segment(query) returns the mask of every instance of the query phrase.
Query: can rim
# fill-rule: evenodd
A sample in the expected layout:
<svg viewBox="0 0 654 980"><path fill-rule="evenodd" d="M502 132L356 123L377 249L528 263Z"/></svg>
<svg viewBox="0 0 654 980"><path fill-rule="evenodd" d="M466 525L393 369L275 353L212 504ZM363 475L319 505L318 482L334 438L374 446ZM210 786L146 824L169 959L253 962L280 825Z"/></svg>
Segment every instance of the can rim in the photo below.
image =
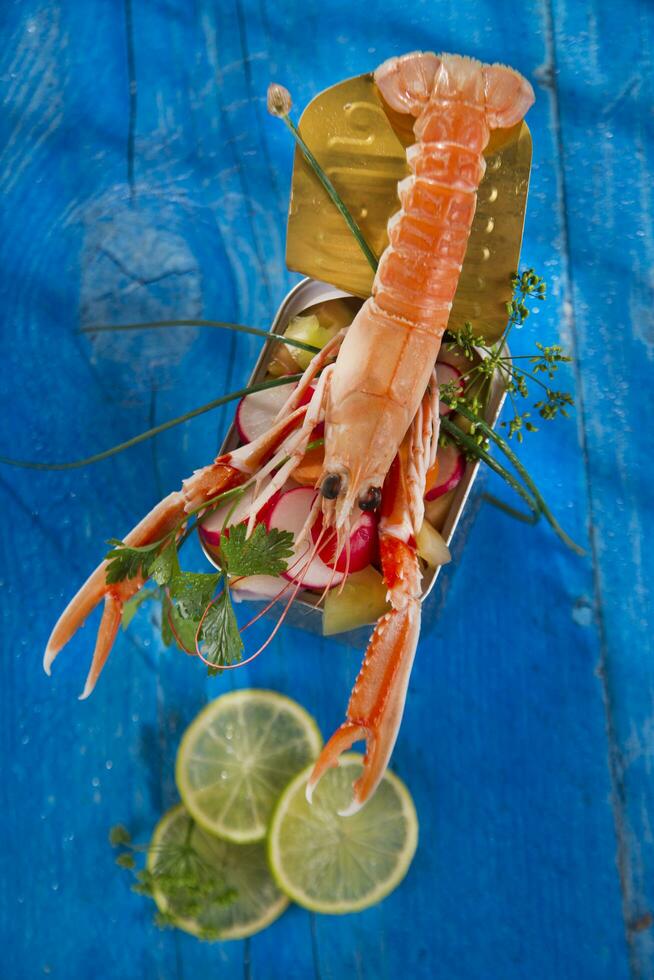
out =
<svg viewBox="0 0 654 980"><path fill-rule="evenodd" d="M248 384L255 384L263 380L271 354L274 336L282 334L290 319L317 303L331 299L346 298L361 299L352 294L319 280L306 277L296 284L287 294L278 309L270 329L271 339L266 341L248 380ZM467 460L463 477L457 487L441 533L446 545L450 547L478 473L480 462ZM495 373L492 378L485 416L487 424L494 427L498 419L506 397L506 390ZM420 601L424 602L432 591L443 566L432 569L428 568L423 575ZM320 596L314 596L305 590L297 595L296 603L322 616L322 607L317 605ZM238 430L233 420L220 448L219 456L231 451L239 444ZM216 568L220 567L213 557L200 536L201 548L208 561ZM506 344L503 350L510 370L512 362L510 349ZM480 357L488 357L487 352L480 348L474 348Z"/></svg>

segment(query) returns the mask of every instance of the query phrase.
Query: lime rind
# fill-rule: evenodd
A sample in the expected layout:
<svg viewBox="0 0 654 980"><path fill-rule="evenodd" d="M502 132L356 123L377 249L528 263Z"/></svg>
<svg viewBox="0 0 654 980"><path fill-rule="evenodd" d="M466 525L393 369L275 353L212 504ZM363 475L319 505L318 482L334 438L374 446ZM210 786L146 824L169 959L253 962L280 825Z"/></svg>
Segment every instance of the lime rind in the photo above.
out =
<svg viewBox="0 0 654 980"><path fill-rule="evenodd" d="M185 732L178 751L175 772L178 789L188 811L204 830L221 838L243 844L261 840L265 836L273 808L284 787L300 769L317 756L322 745L322 737L315 721L297 702L276 692L262 689L245 689L230 692L209 703L199 714ZM248 714L258 733L253 740Z"/></svg>
<svg viewBox="0 0 654 980"><path fill-rule="evenodd" d="M289 905L288 897L278 889L269 871L264 844L241 845L212 838L199 828L195 831L202 835L201 844L208 859L213 854L222 866L229 864L227 885L236 889L236 899L232 905L211 907L201 916L191 919L175 915L174 905L160 888L154 888L153 897L160 912L170 916L174 926L200 939L206 939L207 928L219 940L242 939L261 931L278 918ZM156 869L157 856L167 835L175 834L177 821L190 817L182 803L164 813L154 831L148 852L147 867L151 872ZM239 883L248 886L241 889L248 900L239 899ZM264 900L257 903L250 901L255 894ZM253 907L252 915L247 913Z"/></svg>
<svg viewBox="0 0 654 980"><path fill-rule="evenodd" d="M394 890L404 877L414 856L418 840L418 821L413 801L405 785L396 775L387 771L376 793L361 811L351 817L338 817L336 813L348 799L353 781L361 770L363 757L355 752L342 756L339 768L328 771L315 791L313 805L306 803L304 790L312 765L297 775L282 794L273 813L268 839L268 858L273 876L280 890L302 907L319 913L344 914L361 910L376 904ZM324 805L328 798L331 804L328 813ZM370 885L361 884L367 878Z"/></svg>

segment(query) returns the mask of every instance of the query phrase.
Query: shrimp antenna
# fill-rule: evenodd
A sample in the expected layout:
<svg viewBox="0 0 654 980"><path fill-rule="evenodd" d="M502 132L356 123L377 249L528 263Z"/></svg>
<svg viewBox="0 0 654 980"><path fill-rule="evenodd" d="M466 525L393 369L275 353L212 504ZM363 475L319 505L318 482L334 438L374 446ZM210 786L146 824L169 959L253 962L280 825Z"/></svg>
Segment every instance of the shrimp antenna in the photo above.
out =
<svg viewBox="0 0 654 980"><path fill-rule="evenodd" d="M272 608L285 592L294 584L293 580L289 580L275 596L238 631L242 634L251 626L260 619ZM300 556L286 570L291 571L297 566L304 556ZM302 569L303 572L308 567L306 562Z"/></svg>
<svg viewBox="0 0 654 980"><path fill-rule="evenodd" d="M325 544L329 543L336 534L336 540L334 564L332 567L332 572L329 581L322 592L316 604L316 608L320 607L323 603L327 594L332 587L333 581L337 573L336 564L342 550L342 546L340 542L341 538L341 529L331 528L331 532L330 537L327 538Z"/></svg>
<svg viewBox="0 0 654 980"><path fill-rule="evenodd" d="M345 544L346 554L345 572L344 577L339 588L338 594L340 597L350 572L351 556L351 535L348 533Z"/></svg>
<svg viewBox="0 0 654 980"><path fill-rule="evenodd" d="M316 556L324 532L324 528L320 534L311 551L308 559L302 568L292 593L280 615L278 620L268 637L255 653L245 661L237 665L231 665L232 667L243 666L247 663L249 663L261 654L272 641L280 628L286 617L302 586L302 576Z"/></svg>

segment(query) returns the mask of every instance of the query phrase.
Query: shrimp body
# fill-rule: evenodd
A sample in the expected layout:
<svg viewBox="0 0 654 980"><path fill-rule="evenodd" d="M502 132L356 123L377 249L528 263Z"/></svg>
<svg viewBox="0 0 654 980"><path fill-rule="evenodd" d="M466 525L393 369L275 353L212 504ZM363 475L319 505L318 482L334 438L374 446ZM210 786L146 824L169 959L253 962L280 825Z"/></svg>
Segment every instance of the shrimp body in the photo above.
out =
<svg viewBox="0 0 654 980"><path fill-rule="evenodd" d="M397 185L401 208L388 222L389 243L380 260L370 298L362 305L343 342L330 383L326 408L325 464L323 474L324 509L338 528L349 521L356 501L365 508L377 501L382 483L423 398L452 308L476 208L478 187L485 171L484 151L492 128L511 125L520 120L533 101L532 87L519 74L503 66L487 66L469 58L418 52L385 62L374 74L383 99L393 108L416 116L414 127L416 142L406 152L412 174Z"/></svg>
<svg viewBox="0 0 654 980"><path fill-rule="evenodd" d="M353 813L371 796L383 775L397 737L420 629L420 566L415 544L423 521L426 474L435 461L439 421L438 386L435 363L460 276L484 168L483 152L492 129L517 124L534 100L530 84L505 66L488 66L464 57L416 53L385 62L374 75L382 96L393 109L414 114L416 142L406 153L412 174L397 186L401 209L388 222L389 243L379 263L371 294L346 332L336 335L313 359L267 433L197 471L141 521L125 540L129 546L158 545L163 534L180 533L187 517L213 505L220 494L247 485L253 487L249 518L251 531L263 507L300 466L319 424L325 422L325 461L312 511L300 536L308 534L322 506L323 528L305 564L307 568L325 535L336 532L336 554L349 554L349 533L361 510L379 509L379 557L391 609L376 623L343 723L325 745L306 786L309 798L325 770L337 763L341 752L357 741L365 740L367 752L351 803L342 813ZM107 580L106 561L92 574L62 614L51 635L43 663L48 674L55 657L95 606L104 600L104 612L83 697L90 695L116 636L124 605L144 584L140 572L117 584ZM286 606L287 610L301 585L297 584Z"/></svg>

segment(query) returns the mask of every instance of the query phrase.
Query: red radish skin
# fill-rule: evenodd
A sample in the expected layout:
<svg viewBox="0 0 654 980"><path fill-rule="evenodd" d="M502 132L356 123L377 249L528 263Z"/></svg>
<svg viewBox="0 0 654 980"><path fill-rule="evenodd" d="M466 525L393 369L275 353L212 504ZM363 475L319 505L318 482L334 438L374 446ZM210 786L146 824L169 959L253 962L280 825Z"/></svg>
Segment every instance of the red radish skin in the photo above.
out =
<svg viewBox="0 0 654 980"><path fill-rule="evenodd" d="M219 547L222 534L229 535L229 527L247 521L249 516L249 510L253 497L254 488L246 491L236 504L233 499L226 502L208 515L199 526L199 532L202 539L206 544L214 548ZM277 491L257 514L257 522L266 524L268 516L281 495L281 491ZM229 519L229 525L224 528L225 520ZM233 513L229 514L233 507Z"/></svg>
<svg viewBox="0 0 654 980"><path fill-rule="evenodd" d="M376 514L368 512L362 512L355 525L350 538L350 546L349 569L347 562L347 550L345 546L336 560L336 534L327 532L318 552L321 558L326 564L340 572L348 571L352 573L360 571L377 560L378 554L378 519ZM315 544L323 528L322 513L318 517L310 532Z"/></svg>
<svg viewBox="0 0 654 980"><path fill-rule="evenodd" d="M462 453L452 444L439 447L437 455L438 471L436 482L425 494L425 500L430 501L436 499L456 487L463 476L465 469L465 459Z"/></svg>
<svg viewBox="0 0 654 980"><path fill-rule="evenodd" d="M293 382L246 395L239 402L236 413L235 421L241 442L246 444L253 441L270 429L277 415L297 385L294 381ZM311 386L303 393L298 405L309 404L314 390Z"/></svg>
<svg viewBox="0 0 654 980"><path fill-rule="evenodd" d="M461 371L456 367L448 363L438 362L436 365L437 378L439 386L447 384L451 382L458 382L459 391L463 393L465 385L463 380ZM445 416L450 414L454 409L441 401L439 407L439 412L440 416Z"/></svg>
<svg viewBox="0 0 654 980"><path fill-rule="evenodd" d="M297 548L289 562L288 570L283 574L286 579L301 584L304 588L322 592L325 588L340 585L345 576L328 565L316 554L307 568L304 567L314 546L309 534L309 540L304 542ZM266 523L269 530L273 528L290 531L296 539L306 522L318 492L308 487L297 487L282 494L270 512Z"/></svg>

